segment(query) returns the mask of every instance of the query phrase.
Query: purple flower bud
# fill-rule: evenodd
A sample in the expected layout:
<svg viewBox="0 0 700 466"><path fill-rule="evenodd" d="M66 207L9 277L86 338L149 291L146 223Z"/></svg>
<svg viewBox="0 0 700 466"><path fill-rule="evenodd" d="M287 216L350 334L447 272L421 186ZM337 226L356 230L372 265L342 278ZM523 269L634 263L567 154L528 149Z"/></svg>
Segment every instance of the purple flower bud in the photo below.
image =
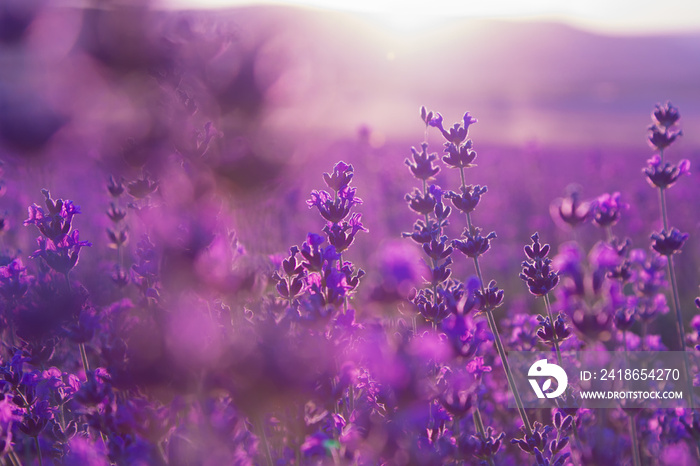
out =
<svg viewBox="0 0 700 466"><path fill-rule="evenodd" d="M325 173L323 174L324 180L329 188L337 192L342 190L348 186L353 176L353 166L340 161L334 166L332 174Z"/></svg>
<svg viewBox="0 0 700 466"><path fill-rule="evenodd" d="M59 242L70 232L72 219L75 215L80 213L79 207L74 205L72 201L59 199L55 200L51 199L49 191L42 188L42 193L45 197L45 203L49 213L44 211L42 207L34 204L28 208L28 217L24 222L25 227L34 223L44 236L53 242Z"/></svg>
<svg viewBox="0 0 700 466"><path fill-rule="evenodd" d="M437 154L432 154L428 155L427 150L428 144L423 142L421 153L418 153L416 149L412 147L411 149L413 158L413 163L407 158L405 162L416 179L427 180L435 176L441 168L433 166L433 161L437 159Z"/></svg>
<svg viewBox="0 0 700 466"><path fill-rule="evenodd" d="M16 300L24 296L28 289L28 285L33 281L34 277L26 275L26 267L24 267L20 258L12 260L7 266L0 267L0 294L9 301Z"/></svg>
<svg viewBox="0 0 700 466"><path fill-rule="evenodd" d="M439 226L431 220L427 226L422 220L418 220L414 225L414 231L410 233L403 232L401 237L408 238L409 237L419 244L422 244L431 241L434 235L438 234Z"/></svg>
<svg viewBox="0 0 700 466"><path fill-rule="evenodd" d="M37 240L39 247L30 257L35 258L39 257L43 258L47 265L59 273L66 275L77 264L81 248L93 246L89 241L79 241L79 231L75 230L71 234L64 237L59 242L54 242L43 237L38 237Z"/></svg>
<svg viewBox="0 0 700 466"><path fill-rule="evenodd" d="M352 206L362 204L362 200L355 197L356 188L344 187L334 198L327 191L312 191L310 200L305 201L309 207L317 207L321 216L328 221L332 223L340 223L350 212Z"/></svg>
<svg viewBox="0 0 700 466"><path fill-rule="evenodd" d="M677 123L680 117L678 109L672 105L670 101L663 105L657 103L654 110L652 113L652 119L656 125L662 128L669 128Z"/></svg>
<svg viewBox="0 0 700 466"><path fill-rule="evenodd" d="M446 244L448 237L443 235L439 240L435 239L430 239L432 240L423 244L423 249L428 256L432 259L437 260L441 260L446 258L452 253L453 249L452 247L445 247L448 245Z"/></svg>
<svg viewBox="0 0 700 466"><path fill-rule="evenodd" d="M516 439L512 439L511 443L519 446L524 451L528 453L535 453L535 450L544 451L546 446L549 434L553 431L553 427L548 425L544 426L539 422L535 421L534 428L531 435L524 435L523 438Z"/></svg>
<svg viewBox="0 0 700 466"><path fill-rule="evenodd" d="M485 253L490 247L490 240L497 238L495 232L490 233L485 237L480 236L480 229L476 228L473 236L465 229L463 235L467 238L464 240L453 240L452 245L458 249L467 256L472 258L476 258Z"/></svg>
<svg viewBox="0 0 700 466"><path fill-rule="evenodd" d="M649 142L652 147L658 150L663 150L672 144L677 138L683 134L681 130L673 131L671 129L661 128L655 125L653 125L648 128L650 132L648 139Z"/></svg>
<svg viewBox="0 0 700 466"><path fill-rule="evenodd" d="M537 296L544 296L558 284L559 278L558 273L552 270L550 266L553 260L546 258L550 249L548 244L541 246L539 242L539 237L536 232L531 238L534 244L525 246L524 251L531 261L526 261L522 263L523 267L520 278L526 282L531 293Z"/></svg>
<svg viewBox="0 0 700 466"><path fill-rule="evenodd" d="M634 324L636 320L635 313L633 308L622 308L617 310L613 318L614 323L616 328L621 331L626 331Z"/></svg>
<svg viewBox="0 0 700 466"><path fill-rule="evenodd" d="M656 154L647 161L648 166L642 170L647 175L647 180L652 187L657 187L663 189L673 186L682 175L689 175L690 161L686 159L682 160L677 166L667 162L661 167L661 160L660 155Z"/></svg>
<svg viewBox="0 0 700 466"><path fill-rule="evenodd" d="M337 252L341 253L348 249L353 242L356 234L360 231L368 231L362 224L360 220L361 214L357 213L353 213L348 221L342 223L342 225L336 224L326 225L322 230L328 235L329 243L335 247Z"/></svg>
<svg viewBox="0 0 700 466"><path fill-rule="evenodd" d="M500 448L502 440L505 436L504 432L495 437L494 437L492 427L488 426L484 435L466 437L466 436L459 438L459 449L463 454L473 456L478 459L486 461L490 458L493 458Z"/></svg>
<svg viewBox="0 0 700 466"><path fill-rule="evenodd" d="M434 267L430 269L431 273L429 279L429 283L434 286L439 284L448 279L451 273L451 269L447 268L452 262L452 258L448 257L443 264Z"/></svg>
<svg viewBox="0 0 700 466"><path fill-rule="evenodd" d="M440 402L447 412L457 419L459 419L467 415L472 406L473 398L473 394L459 384L456 384L446 389L444 393L440 397Z"/></svg>
<svg viewBox="0 0 700 466"><path fill-rule="evenodd" d="M492 371L492 367L484 364L484 357L475 357L466 365L467 372L473 375L479 381L484 373L488 373Z"/></svg>
<svg viewBox="0 0 700 466"><path fill-rule="evenodd" d="M539 236L537 232L530 237L533 241L533 245L526 245L524 248L525 253L531 260L536 261L540 261L545 259L550 249L549 243L544 245L545 246L541 246L539 242Z"/></svg>
<svg viewBox="0 0 700 466"><path fill-rule="evenodd" d="M472 150L472 143L469 139L465 144L458 146L451 142L445 143L445 151L448 155L442 157L443 162L447 165L453 168L470 168L477 165L471 163L475 160L477 155L476 151Z"/></svg>
<svg viewBox="0 0 700 466"><path fill-rule="evenodd" d="M425 215L431 214L434 210L436 206L436 199L432 194L428 193L425 196L418 188L414 188L413 194L406 194L405 199L409 204L409 207L418 214Z"/></svg>
<svg viewBox="0 0 700 466"><path fill-rule="evenodd" d="M446 131L443 126L443 118L441 114L437 113L435 118L430 121L430 125L439 129L443 136L448 142L458 146L467 138L469 126L470 126L478 121L471 116L469 112L466 112L463 117L463 124L455 123L453 127Z"/></svg>
<svg viewBox="0 0 700 466"><path fill-rule="evenodd" d="M128 237L126 229L117 231L106 228L107 234L110 241L108 246L113 249L117 249L122 246L127 242Z"/></svg>
<svg viewBox="0 0 700 466"><path fill-rule="evenodd" d="M299 252L299 248L296 246L290 247L290 257L282 261L283 270L287 276L301 275L303 272L303 267L296 261L296 256Z"/></svg>
<svg viewBox="0 0 700 466"><path fill-rule="evenodd" d="M115 203L111 203L111 207L110 208L107 212L107 216L116 224L123 220L126 216L126 211L120 209L116 207Z"/></svg>
<svg viewBox="0 0 700 466"><path fill-rule="evenodd" d="M129 194L133 197L137 199L144 198L156 191L157 187L158 189L159 182L150 180L147 175L144 175L143 178L134 180L134 181L127 184L127 189Z"/></svg>
<svg viewBox="0 0 700 466"><path fill-rule="evenodd" d="M568 338L572 333L571 329L567 326L563 317L560 313L555 320L554 325L551 324L549 317L537 316L538 320L542 327L537 332L538 337L545 343L551 343L555 341L561 342Z"/></svg>
<svg viewBox="0 0 700 466"><path fill-rule="evenodd" d="M651 235L652 243L652 248L661 255L668 256L678 253L689 236L689 233L681 233L677 228L672 228L670 232L664 230L659 233L655 233Z"/></svg>
<svg viewBox="0 0 700 466"><path fill-rule="evenodd" d="M496 285L496 281L492 280L484 291L478 290L475 291L475 295L478 302L479 303L478 308L483 311L493 310L501 305L504 297L504 291L499 289Z"/></svg>
<svg viewBox="0 0 700 466"><path fill-rule="evenodd" d="M623 210L629 209L629 205L621 202L621 196L619 192L616 192L611 195L607 193L603 194L597 198L593 205L594 221L598 226L603 227L611 226L617 223Z"/></svg>
<svg viewBox="0 0 700 466"><path fill-rule="evenodd" d="M433 118L433 112L431 111L427 111L426 107L422 106L420 109L420 115L423 122L425 123L426 127L429 125Z"/></svg>
<svg viewBox="0 0 700 466"><path fill-rule="evenodd" d="M474 186L461 187L462 194L460 195L451 191L446 192L446 197L451 198L454 207L465 213L470 213L475 210L479 203L482 195L487 192L487 186L482 187L478 185Z"/></svg>
<svg viewBox="0 0 700 466"><path fill-rule="evenodd" d="M109 183L107 186L108 191L112 196L116 198L122 195L124 191L123 183L124 179L122 178L117 183L112 175L110 176Z"/></svg>
<svg viewBox="0 0 700 466"><path fill-rule="evenodd" d="M554 201L550 210L551 214L554 219L558 218L562 220L571 227L575 227L587 221L591 217L592 205L588 202L581 202L579 191L573 188L567 197L558 199Z"/></svg>

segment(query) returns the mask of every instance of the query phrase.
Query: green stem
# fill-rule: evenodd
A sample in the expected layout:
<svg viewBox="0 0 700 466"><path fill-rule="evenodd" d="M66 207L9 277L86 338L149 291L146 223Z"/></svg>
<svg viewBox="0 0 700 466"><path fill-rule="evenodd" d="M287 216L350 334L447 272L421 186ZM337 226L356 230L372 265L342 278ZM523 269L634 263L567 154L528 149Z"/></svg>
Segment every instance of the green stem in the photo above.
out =
<svg viewBox="0 0 700 466"><path fill-rule="evenodd" d="M496 323L491 309L484 310L487 317L489 327L494 337L494 341L505 372L509 386L514 396L519 413L528 436L532 436L532 429L519 393L515 384L513 377ZM475 268L482 293L485 292L483 277L477 257L474 257ZM470 215L467 213L467 219L471 229Z"/></svg>
<svg viewBox="0 0 700 466"><path fill-rule="evenodd" d="M39 465L42 466L43 466L43 462L41 450L40 445L38 439L38 435L34 437L35 444L37 451L39 461Z"/></svg>
<svg viewBox="0 0 700 466"><path fill-rule="evenodd" d="M265 431L264 424L262 420L259 416L256 416L254 421L256 432L259 436L263 445L264 452L266 460L267 466L273 466L273 462L271 453L267 437Z"/></svg>
<svg viewBox="0 0 700 466"><path fill-rule="evenodd" d="M354 411L355 407L354 386L352 382L349 387L349 391L348 395L349 399L349 407L348 420L350 416Z"/></svg>
<svg viewBox="0 0 700 466"><path fill-rule="evenodd" d="M634 466L641 466L641 460L639 450L636 425L635 417L631 414L629 417L629 426L630 434L632 445L631 445L633 452L633 462Z"/></svg>
<svg viewBox="0 0 700 466"><path fill-rule="evenodd" d="M572 424L572 429L576 446L578 451L581 452L581 460L583 463L583 453L582 446L578 432L578 431L576 423L576 419L574 417ZM572 454L573 456L573 451Z"/></svg>
<svg viewBox="0 0 700 466"><path fill-rule="evenodd" d="M474 421L476 429L479 434L485 441L486 435L484 426L478 406L475 406L474 417ZM494 463L493 458L489 456L487 459L489 466L495 466Z"/></svg>
<svg viewBox="0 0 700 466"><path fill-rule="evenodd" d="M551 304L547 293L543 295L545 303L546 311L550 321L554 334L553 342L554 344L558 365L562 367L562 359L561 352L559 346L559 339L557 334L556 334L553 315L551 309Z"/></svg>
<svg viewBox="0 0 700 466"><path fill-rule="evenodd" d="M21 466L22 464L13 449L10 449L7 454L8 454L8 458L10 462L13 466Z"/></svg>
<svg viewBox="0 0 700 466"><path fill-rule="evenodd" d="M84 343L80 343L79 345L79 349L81 357L82 364L86 375L86 381L88 372L90 369L85 347Z"/></svg>
<svg viewBox="0 0 700 466"><path fill-rule="evenodd" d="M668 221L666 205L665 194L664 188L659 188L659 195L661 211L661 215L663 224L664 231L668 231Z"/></svg>
<svg viewBox="0 0 700 466"><path fill-rule="evenodd" d="M514 396L518 410L528 436L532 436L532 429L516 386L514 380L500 336L491 309L484 310L485 311L490 329L494 337L494 341L506 375L509 386Z"/></svg>
<svg viewBox="0 0 700 466"><path fill-rule="evenodd" d="M684 356L684 368L689 390L689 404L691 409L695 408L693 388L692 375L686 351L686 343L682 314L674 265L672 255L668 255L668 268L671 285L676 318L677 330L679 335L681 350Z"/></svg>
<svg viewBox="0 0 700 466"><path fill-rule="evenodd" d="M689 403L692 410L695 406L693 392L693 384L691 378L691 373L687 355L685 351L686 347L686 343L683 320L674 265L672 255L668 255L668 271L670 280L675 311L678 336L681 349L684 353L684 367L685 373L689 387L689 393L690 399ZM665 192L664 188L659 187L659 196L662 220L663 224L664 232L669 233L668 221L668 217L666 205ZM664 153L661 149L659 153L662 165L664 160Z"/></svg>

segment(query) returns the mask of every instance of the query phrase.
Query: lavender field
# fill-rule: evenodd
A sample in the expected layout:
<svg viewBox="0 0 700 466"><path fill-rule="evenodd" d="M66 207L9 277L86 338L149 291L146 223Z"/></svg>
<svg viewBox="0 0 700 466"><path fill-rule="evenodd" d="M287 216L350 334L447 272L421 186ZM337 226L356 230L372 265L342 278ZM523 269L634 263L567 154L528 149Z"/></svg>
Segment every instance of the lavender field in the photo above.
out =
<svg viewBox="0 0 700 466"><path fill-rule="evenodd" d="M455 19L433 28L393 29L372 17L284 7L189 11L155 10L117 2L106 8L50 7L42 2L0 3L0 462L6 465L538 465L700 465L700 350L700 185L696 167L700 166L700 34L598 35L558 23ZM680 377L663 385L689 395L672 408L623 401L611 408L591 408L581 396L583 363L567 356L580 353L676 352ZM540 353L569 372L569 387L542 409L525 406L513 359L524 352Z"/></svg>

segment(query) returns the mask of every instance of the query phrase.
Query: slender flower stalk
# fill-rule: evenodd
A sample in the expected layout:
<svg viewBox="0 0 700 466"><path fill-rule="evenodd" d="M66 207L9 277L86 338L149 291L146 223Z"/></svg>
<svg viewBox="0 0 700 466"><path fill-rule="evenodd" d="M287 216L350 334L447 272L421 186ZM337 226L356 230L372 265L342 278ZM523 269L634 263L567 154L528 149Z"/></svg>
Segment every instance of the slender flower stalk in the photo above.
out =
<svg viewBox="0 0 700 466"><path fill-rule="evenodd" d="M686 344L683 316L673 258L673 254L679 253L688 235L680 233L676 228L669 230L669 225L665 191L675 184L682 175L689 174L690 161L682 160L676 167L664 161L664 150L672 144L682 133L677 126L680 115L677 108L668 102L664 105L658 104L652 114L653 123L649 128L649 144L660 153L648 160L648 166L643 170L651 186L658 188L659 194L660 212L663 229L661 233L652 235L652 248L668 258L667 265L680 348L685 352ZM684 368L690 390L690 398L689 403L692 410L695 406L690 367L687 354L684 354Z"/></svg>
<svg viewBox="0 0 700 466"><path fill-rule="evenodd" d="M561 366L562 364L562 360L561 351L559 345L560 338L557 332L555 326L555 332L554 336L552 340L555 350L558 364ZM554 319L551 308L551 305L548 294L543 295L547 314L550 323L554 323ZM554 324L551 325L554 327Z"/></svg>
<svg viewBox="0 0 700 466"><path fill-rule="evenodd" d="M543 297L548 318L541 320L543 328L538 331L538 336L544 341L552 344L555 350L558 364L562 366L562 359L559 344L572 333L566 326L561 316L555 321L552 311L549 296L549 292L559 283L559 274L551 269L552 260L547 257L550 250L549 244L540 245L539 236L536 232L531 238L534 244L525 246L524 250L528 259L522 263L523 269L519 277L525 281L531 294Z"/></svg>
<svg viewBox="0 0 700 466"><path fill-rule="evenodd" d="M494 337L494 342L507 378L508 384L514 396L523 425L527 435L532 436L532 428L519 393L515 384L513 376L496 322L493 311L502 301L503 291L497 289L493 280L486 289L479 261L479 256L486 252L490 246L489 241L497 236L493 232L484 237L480 236L480 230L472 225L471 214L477 206L481 197L486 191L486 187L476 186L467 186L464 169L472 167L477 154L473 149L473 144L471 140L467 139L469 126L478 121L467 112L463 118L463 124L456 124L448 130L443 129L441 114L437 113L429 124L439 129L446 140L444 153L448 154L442 157L443 162L450 167L459 169L461 182L460 189L461 193L450 192L446 193L446 197L450 198L455 208L465 213L467 224L467 228L463 235L466 239L453 241L453 246L458 249L467 256L472 258L479 283L479 289L477 293L480 303L480 308L486 315L489 328Z"/></svg>
<svg viewBox="0 0 700 466"><path fill-rule="evenodd" d="M639 450L638 440L638 436L636 424L636 417L633 415L629 415L628 417L630 437L632 443L633 461L634 466L641 466L641 460Z"/></svg>

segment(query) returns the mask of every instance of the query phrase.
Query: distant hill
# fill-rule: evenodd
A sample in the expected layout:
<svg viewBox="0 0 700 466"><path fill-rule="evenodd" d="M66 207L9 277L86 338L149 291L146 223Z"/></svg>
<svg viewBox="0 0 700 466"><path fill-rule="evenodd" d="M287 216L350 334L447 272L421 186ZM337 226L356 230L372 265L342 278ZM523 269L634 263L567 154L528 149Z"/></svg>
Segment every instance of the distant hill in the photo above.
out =
<svg viewBox="0 0 700 466"><path fill-rule="evenodd" d="M410 135L421 128L416 114L420 104L442 112L448 122L459 119L466 109L481 119L474 131L482 141L519 144L528 141L625 145L642 142L654 103L669 99L681 110L685 127L700 126L700 34L649 36L602 36L553 23L480 20L470 19L450 20L432 29L418 26L416 32L392 30L386 22L374 17L282 7L259 7L233 10L218 18L230 18L238 27L240 40L261 45L261 63L279 73L271 94L279 106L273 121L302 130L312 128L344 133L365 124L388 137ZM700 132L686 131L685 144L700 145Z"/></svg>

